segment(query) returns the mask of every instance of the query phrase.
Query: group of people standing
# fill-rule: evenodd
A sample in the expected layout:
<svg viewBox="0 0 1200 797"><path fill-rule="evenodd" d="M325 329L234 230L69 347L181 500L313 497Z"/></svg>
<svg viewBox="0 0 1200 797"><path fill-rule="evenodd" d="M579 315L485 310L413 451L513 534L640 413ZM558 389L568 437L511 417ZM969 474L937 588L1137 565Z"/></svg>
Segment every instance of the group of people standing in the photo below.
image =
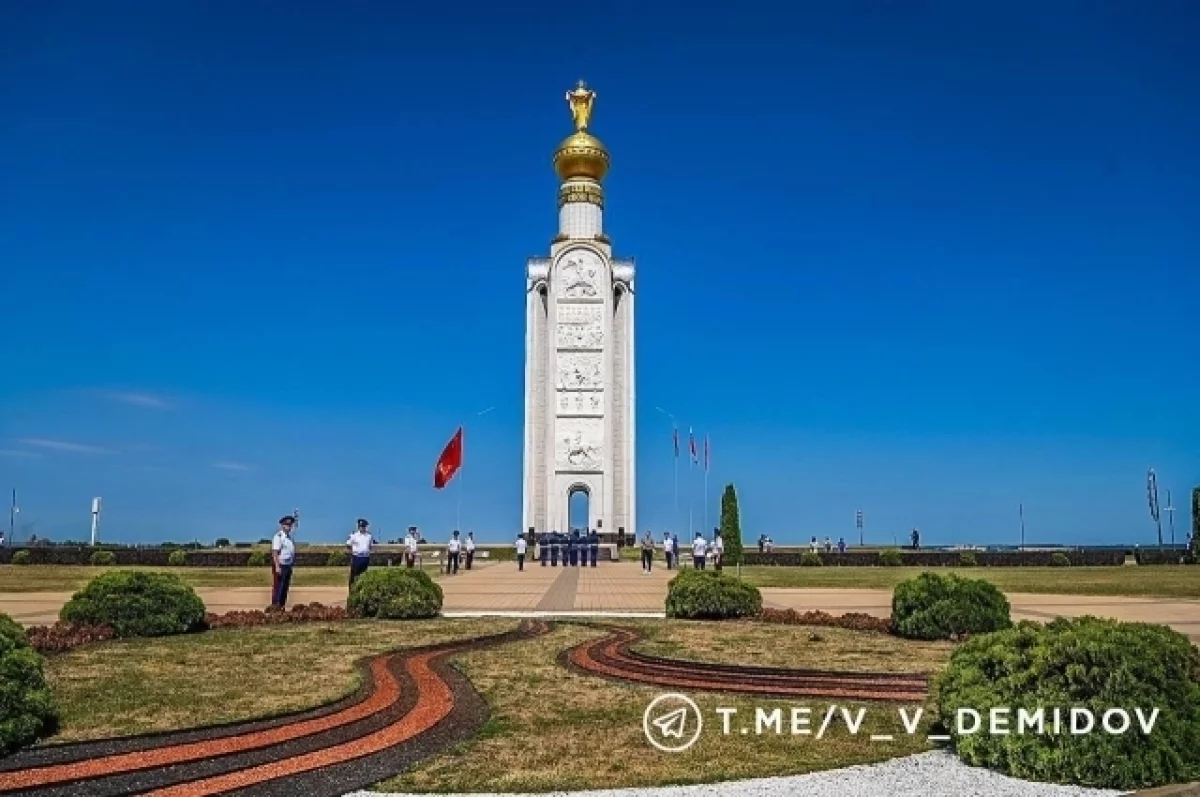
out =
<svg viewBox="0 0 1200 797"><path fill-rule="evenodd" d="M705 539L701 532L697 532L691 546L694 569L705 570L707 562L711 557L715 570L721 570L723 565L724 544L719 529L714 529L711 542ZM661 544L667 569L670 570L680 568L680 543L677 535L667 532L664 536ZM656 545L651 531L647 530L640 543L643 574L651 573Z"/></svg>
<svg viewBox="0 0 1200 797"><path fill-rule="evenodd" d="M299 523L299 513L297 509L292 514L281 517L278 523L279 527L271 542L272 582L271 609L283 609L286 604L295 563L296 547L293 534ZM349 582L351 586L369 568L371 552L375 544L368 519L360 518L345 543L350 553ZM417 566L419 533L413 525L408 530L403 542L405 565L410 568ZM468 570L473 557L474 541L470 538L467 565Z"/></svg>
<svg viewBox="0 0 1200 797"><path fill-rule="evenodd" d="M596 530L590 530L585 534L581 534L579 529L574 529L570 535L557 532L551 532L541 535L538 541L541 566L558 566L561 556L563 566L587 566L596 567L599 553L600 537ZM520 536L517 544L519 569L523 569L523 551L524 535Z"/></svg>

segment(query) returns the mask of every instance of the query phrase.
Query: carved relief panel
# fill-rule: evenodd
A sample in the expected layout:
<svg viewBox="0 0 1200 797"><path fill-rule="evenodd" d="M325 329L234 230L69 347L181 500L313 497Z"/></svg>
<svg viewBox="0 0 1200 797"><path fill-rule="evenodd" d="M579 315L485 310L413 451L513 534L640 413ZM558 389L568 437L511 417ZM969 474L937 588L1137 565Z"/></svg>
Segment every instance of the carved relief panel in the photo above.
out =
<svg viewBox="0 0 1200 797"><path fill-rule="evenodd" d="M556 468L563 470L601 470L603 461L603 420L598 418L568 418L559 420L556 424Z"/></svg>
<svg viewBox="0 0 1200 797"><path fill-rule="evenodd" d="M602 283L605 272L604 264L596 253L586 249L579 249L567 253L560 262L554 276L556 296L561 299L603 299Z"/></svg>
<svg viewBox="0 0 1200 797"><path fill-rule="evenodd" d="M603 309L601 305L559 305L557 312L556 342L557 348L595 349L603 347Z"/></svg>
<svg viewBox="0 0 1200 797"><path fill-rule="evenodd" d="M602 415L604 411L604 394L600 391L559 391L557 395L557 410L559 415Z"/></svg>
<svg viewBox="0 0 1200 797"><path fill-rule="evenodd" d="M557 358L557 366L556 387L560 390L603 389L603 382L601 352L592 353L560 353Z"/></svg>

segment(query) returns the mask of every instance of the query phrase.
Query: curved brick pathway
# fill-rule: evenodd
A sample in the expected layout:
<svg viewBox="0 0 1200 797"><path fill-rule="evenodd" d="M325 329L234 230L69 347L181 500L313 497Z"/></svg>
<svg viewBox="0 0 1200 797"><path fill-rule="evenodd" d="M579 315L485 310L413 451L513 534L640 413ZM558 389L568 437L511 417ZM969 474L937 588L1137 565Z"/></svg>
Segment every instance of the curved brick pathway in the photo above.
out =
<svg viewBox="0 0 1200 797"><path fill-rule="evenodd" d="M560 659L566 666L591 674L627 681L670 688L735 693L787 698L810 697L899 702L923 702L928 696L928 678L922 674L896 674L785 669L715 664L659 657L639 653L630 649L640 638L636 631L612 626L605 637L585 642L565 652Z"/></svg>
<svg viewBox="0 0 1200 797"><path fill-rule="evenodd" d="M448 664L451 656L472 650L521 640L548 632L550 625L532 620L516 631L386 654L369 661L365 686L357 694L330 706L272 720L166 734L39 748L19 753L0 762L0 794L18 793L40 797L100 796L139 793L191 797L235 791L266 795L338 795L376 783L453 744L471 737L486 720L487 707L468 681Z"/></svg>

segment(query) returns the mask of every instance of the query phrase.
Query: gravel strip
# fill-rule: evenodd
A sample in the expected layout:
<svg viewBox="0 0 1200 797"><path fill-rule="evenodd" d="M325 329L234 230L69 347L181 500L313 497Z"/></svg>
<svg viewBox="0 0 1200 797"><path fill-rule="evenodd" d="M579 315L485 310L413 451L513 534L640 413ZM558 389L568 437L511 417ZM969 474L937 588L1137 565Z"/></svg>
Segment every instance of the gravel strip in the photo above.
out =
<svg viewBox="0 0 1200 797"><path fill-rule="evenodd" d="M448 797L637 797L796 797L894 797L911 795L915 797L1103 797L1121 795L1123 792L1028 782L964 764L948 751L936 751L895 759L881 763L788 777L768 778L726 783L687 786L542 793L538 795L494 794L449 795ZM420 797L416 795L361 791L352 793L346 797Z"/></svg>

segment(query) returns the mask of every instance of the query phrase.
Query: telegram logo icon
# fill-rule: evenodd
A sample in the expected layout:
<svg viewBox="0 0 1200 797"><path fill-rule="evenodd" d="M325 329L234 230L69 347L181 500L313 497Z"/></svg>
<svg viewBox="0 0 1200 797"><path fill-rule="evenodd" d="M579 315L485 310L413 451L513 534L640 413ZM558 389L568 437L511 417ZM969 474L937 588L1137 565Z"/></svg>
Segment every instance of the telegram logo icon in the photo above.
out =
<svg viewBox="0 0 1200 797"><path fill-rule="evenodd" d="M698 740L703 728L703 722L700 710L696 703L687 696L676 693L668 693L656 697L647 707L643 716L643 730L650 744L660 751L671 753L683 752L691 747Z"/></svg>

